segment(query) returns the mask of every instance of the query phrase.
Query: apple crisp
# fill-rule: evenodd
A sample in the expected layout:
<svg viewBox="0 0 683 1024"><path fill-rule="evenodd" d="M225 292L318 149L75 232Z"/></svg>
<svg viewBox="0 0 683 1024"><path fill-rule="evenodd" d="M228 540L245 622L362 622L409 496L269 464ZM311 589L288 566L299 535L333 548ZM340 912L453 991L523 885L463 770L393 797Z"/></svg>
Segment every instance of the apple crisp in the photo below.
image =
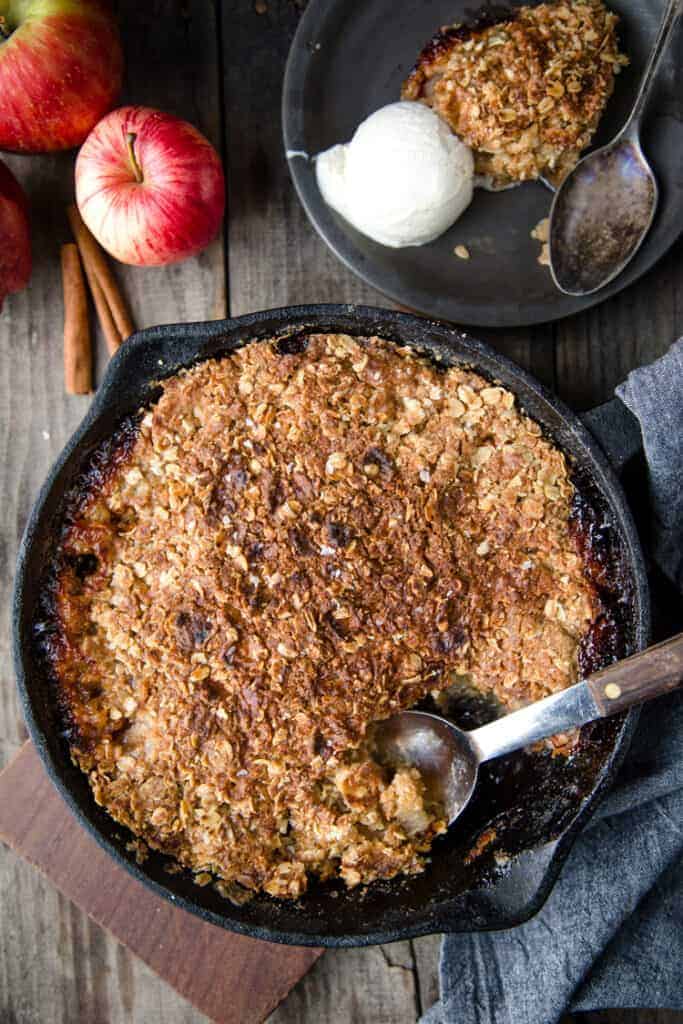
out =
<svg viewBox="0 0 683 1024"><path fill-rule="evenodd" d="M219 878L219 891L262 890L276 897L298 897L311 877L341 877L349 886L421 870L432 841L446 826L414 768L386 768L372 760L365 742L369 724L454 686L467 685L492 693L509 710L574 683L580 645L602 610L572 526L573 489L564 456L517 407L511 393L464 368L445 369L379 338L300 334L249 344L224 358L207 361L162 382L160 399L95 454L65 507L50 590L50 666L76 762L87 775L97 801L138 837L194 872L200 885Z"/></svg>
<svg viewBox="0 0 683 1024"><path fill-rule="evenodd" d="M424 48L403 87L402 99L424 101L446 120L456 134L474 151L475 172L487 180L496 189L543 176L557 183L574 167L582 150L589 145L613 89L615 75L628 60L620 53L616 36L617 17L599 0L568 1L513 8L498 20L486 15L470 27L463 25L443 28Z"/></svg>

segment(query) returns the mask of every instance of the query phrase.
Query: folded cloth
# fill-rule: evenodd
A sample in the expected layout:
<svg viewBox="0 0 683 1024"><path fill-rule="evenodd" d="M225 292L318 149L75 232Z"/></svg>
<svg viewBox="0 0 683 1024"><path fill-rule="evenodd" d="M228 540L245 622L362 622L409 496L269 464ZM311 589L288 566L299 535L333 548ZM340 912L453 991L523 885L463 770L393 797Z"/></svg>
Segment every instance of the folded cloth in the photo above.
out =
<svg viewBox="0 0 683 1024"><path fill-rule="evenodd" d="M625 1007L683 1008L683 695L679 691L645 705L629 753L614 788L576 843L549 900L535 918L518 928L492 933L446 936L442 946L440 969L441 999L422 1019L422 1024L555 1024L566 1012ZM616 393L640 421L648 473L652 519L650 554L664 574L683 592L683 342L681 338L660 361L632 372Z"/></svg>
<svg viewBox="0 0 683 1024"><path fill-rule="evenodd" d="M666 354L654 363L631 372L625 382L615 392L640 421L643 443L648 469L652 518L650 544L652 557L679 591L683 592L683 337Z"/></svg>

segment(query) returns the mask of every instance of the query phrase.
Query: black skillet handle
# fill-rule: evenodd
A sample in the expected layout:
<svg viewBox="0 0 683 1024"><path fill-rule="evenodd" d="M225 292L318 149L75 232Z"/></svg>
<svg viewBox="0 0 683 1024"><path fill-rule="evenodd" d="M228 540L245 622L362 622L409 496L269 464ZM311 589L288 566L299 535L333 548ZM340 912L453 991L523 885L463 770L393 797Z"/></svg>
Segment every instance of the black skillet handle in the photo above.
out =
<svg viewBox="0 0 683 1024"><path fill-rule="evenodd" d="M642 437L639 423L637 419L619 398L615 397L605 403L581 414L581 420L598 442L610 461L617 475L621 475L626 465L642 451Z"/></svg>

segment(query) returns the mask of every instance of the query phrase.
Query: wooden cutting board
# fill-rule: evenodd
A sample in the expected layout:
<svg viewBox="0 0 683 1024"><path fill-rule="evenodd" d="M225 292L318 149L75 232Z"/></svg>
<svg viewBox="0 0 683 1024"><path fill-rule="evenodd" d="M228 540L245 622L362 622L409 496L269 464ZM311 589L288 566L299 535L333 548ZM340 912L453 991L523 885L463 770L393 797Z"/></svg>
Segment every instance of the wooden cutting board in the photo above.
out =
<svg viewBox="0 0 683 1024"><path fill-rule="evenodd" d="M192 1004L217 1024L257 1024L265 1019L320 956L323 950L277 945L240 936L204 922L154 895L116 864L80 826L51 783L32 744L28 741L0 776L0 840L42 871L56 887L138 956Z"/></svg>

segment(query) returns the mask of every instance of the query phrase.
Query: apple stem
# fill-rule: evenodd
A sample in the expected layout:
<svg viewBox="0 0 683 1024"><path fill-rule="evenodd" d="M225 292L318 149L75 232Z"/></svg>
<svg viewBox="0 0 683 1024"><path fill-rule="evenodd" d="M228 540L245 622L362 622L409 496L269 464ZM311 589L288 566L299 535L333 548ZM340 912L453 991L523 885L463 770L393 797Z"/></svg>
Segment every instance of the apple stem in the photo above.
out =
<svg viewBox="0 0 683 1024"><path fill-rule="evenodd" d="M144 179L143 173L140 165L136 157L134 146L137 137L136 133L128 132L126 136L127 145L130 162L134 172L137 183L142 183Z"/></svg>
<svg viewBox="0 0 683 1024"><path fill-rule="evenodd" d="M6 18L0 14L0 42L4 39L9 39L11 32L8 25Z"/></svg>

